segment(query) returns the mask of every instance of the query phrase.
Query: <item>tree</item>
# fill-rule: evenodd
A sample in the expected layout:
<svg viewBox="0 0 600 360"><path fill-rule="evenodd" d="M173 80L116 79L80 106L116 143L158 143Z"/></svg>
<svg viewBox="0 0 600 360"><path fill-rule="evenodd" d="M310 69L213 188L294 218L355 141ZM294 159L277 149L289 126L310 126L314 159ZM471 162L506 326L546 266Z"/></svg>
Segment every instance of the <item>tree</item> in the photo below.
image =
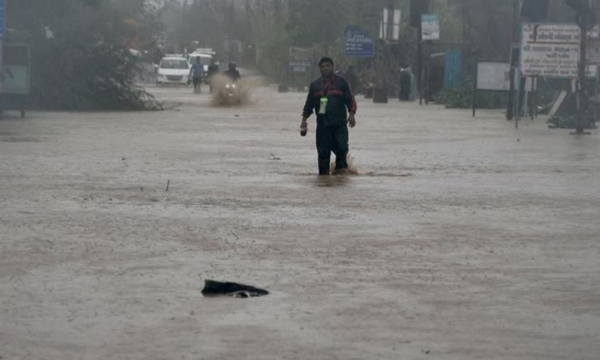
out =
<svg viewBox="0 0 600 360"><path fill-rule="evenodd" d="M8 40L29 43L32 49L32 99L35 105L48 109L92 110L141 109L158 106L155 100L142 89L135 85L135 78L139 65L136 58L125 45L126 17L115 9L110 0L55 0L51 2L44 0L11 0L7 2L9 18L9 27L14 30Z"/></svg>

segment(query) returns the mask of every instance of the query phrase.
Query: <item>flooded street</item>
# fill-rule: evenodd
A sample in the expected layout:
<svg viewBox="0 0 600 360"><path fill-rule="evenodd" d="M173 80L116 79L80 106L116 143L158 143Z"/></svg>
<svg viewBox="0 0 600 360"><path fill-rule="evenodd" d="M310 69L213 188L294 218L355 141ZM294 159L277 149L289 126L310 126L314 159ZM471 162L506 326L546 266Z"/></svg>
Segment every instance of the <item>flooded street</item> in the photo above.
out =
<svg viewBox="0 0 600 360"><path fill-rule="evenodd" d="M481 111L475 120L468 111L394 102L378 106L360 97L357 128L350 131L350 149L359 176L318 178L313 116L307 138L300 138L299 129L305 93L280 94L265 88L256 91L251 105L235 108L213 108L205 87L202 95L193 95L191 89L153 88L158 98L181 105L164 112L120 113L31 113L23 120L8 112L0 121L0 359L184 359L327 360L374 359L597 360L600 353L600 138L596 131L585 137L570 136L567 130L547 130L544 120L524 121L519 131L498 111ZM205 279L239 282L267 289L271 295L255 299L204 298L201 293Z"/></svg>

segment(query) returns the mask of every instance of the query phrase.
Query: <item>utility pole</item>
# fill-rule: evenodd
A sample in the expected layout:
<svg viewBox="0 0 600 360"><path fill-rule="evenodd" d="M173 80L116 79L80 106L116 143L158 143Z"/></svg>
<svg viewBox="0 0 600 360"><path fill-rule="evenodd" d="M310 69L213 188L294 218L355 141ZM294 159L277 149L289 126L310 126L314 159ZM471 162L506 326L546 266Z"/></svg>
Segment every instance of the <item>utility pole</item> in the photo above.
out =
<svg viewBox="0 0 600 360"><path fill-rule="evenodd" d="M514 102L516 87L515 80L516 72L518 68L518 63L516 58L513 53L515 50L511 43L511 53L509 78L510 84L508 99L508 104L506 116L506 120L514 120ZM513 20L512 35L511 39L513 44L518 42L519 35L519 23L520 25L519 16L519 10L520 0L513 0Z"/></svg>
<svg viewBox="0 0 600 360"><path fill-rule="evenodd" d="M384 86L385 90L389 95L389 90L388 75L390 72L390 58L391 52L390 47L391 49L390 43L394 38L394 11L395 13L394 4L394 0L388 0L388 15L387 22L386 37L387 41L385 41L385 71L386 73L384 77Z"/></svg>
<svg viewBox="0 0 600 360"><path fill-rule="evenodd" d="M3 55L3 49L4 39L6 31L6 4L5 0L0 0L0 55L0 69L1 71L3 65L2 61ZM0 93L2 90L2 80L0 80Z"/></svg>
<svg viewBox="0 0 600 360"><path fill-rule="evenodd" d="M429 84L425 85L425 80L426 78L425 73L428 69L428 67L424 66L423 41L423 24L422 15L421 13L418 23L418 63L419 67L418 70L418 75L419 91L420 95L419 104L422 105L424 100L427 105L428 103L428 98L425 89L429 87ZM432 3L435 1L431 1L427 3L427 7L425 10L426 13L431 13ZM431 54L428 54L429 57Z"/></svg>
<svg viewBox="0 0 600 360"><path fill-rule="evenodd" d="M394 10L395 12L394 5L394 0L388 0L388 15L386 33L386 39L391 40L395 39L394 38Z"/></svg>
<svg viewBox="0 0 600 360"><path fill-rule="evenodd" d="M424 89L423 78L424 80L423 71L424 68L423 63L423 49L422 26L422 21L423 20L419 19L419 23L417 28L418 34L418 75L417 82L418 80L419 98L419 105L423 105L424 93Z"/></svg>
<svg viewBox="0 0 600 360"><path fill-rule="evenodd" d="M411 27L415 28L417 32L417 82L419 93L419 103L422 104L425 96L424 89L425 91L424 80L424 71L425 67L424 65L423 42L423 29L422 25L423 19L422 15L425 14L430 13L431 5L432 0L410 0L410 21Z"/></svg>
<svg viewBox="0 0 600 360"><path fill-rule="evenodd" d="M394 40L395 34L394 28L395 10L395 0L387 0L387 5L384 5L380 31L380 35L383 51L383 57L381 60L381 65L383 69L383 72L376 70L378 86L374 88L373 102L378 103L387 103L389 98L389 89L390 58L392 55L391 44Z"/></svg>
<svg viewBox="0 0 600 360"><path fill-rule="evenodd" d="M577 98L577 122L575 134L580 135L585 134L585 125L584 120L588 106L588 96L584 89L586 79L587 57L587 41L588 31L592 29L596 24L596 17L592 9L591 1L585 0L565 0L568 6L572 7L576 12L576 21L579 26L581 35L580 38L580 58L578 71Z"/></svg>
<svg viewBox="0 0 600 360"><path fill-rule="evenodd" d="M580 51L580 58L578 75L577 98L577 104L578 108L577 115L577 119L576 134L580 135L584 134L584 122L585 110L587 107L587 99L584 100L584 89L586 77L586 69L587 47L587 35L588 29L583 20L579 25L581 30Z"/></svg>

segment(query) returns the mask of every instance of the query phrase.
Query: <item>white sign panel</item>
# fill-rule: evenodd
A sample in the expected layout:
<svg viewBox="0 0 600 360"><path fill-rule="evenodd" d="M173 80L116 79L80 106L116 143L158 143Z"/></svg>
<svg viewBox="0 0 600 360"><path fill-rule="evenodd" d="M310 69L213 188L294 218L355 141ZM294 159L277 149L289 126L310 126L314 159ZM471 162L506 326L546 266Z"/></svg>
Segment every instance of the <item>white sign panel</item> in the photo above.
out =
<svg viewBox="0 0 600 360"><path fill-rule="evenodd" d="M478 62L477 85L477 89L482 90L509 91L510 87L510 63L486 62Z"/></svg>
<svg viewBox="0 0 600 360"><path fill-rule="evenodd" d="M521 71L524 76L537 76L561 78L576 78L578 75L578 70L580 54L580 39L581 33L578 25L564 24L524 24L522 30ZM595 76L597 69L594 65L587 68L588 76Z"/></svg>
<svg viewBox="0 0 600 360"><path fill-rule="evenodd" d="M440 24L438 16L434 14L422 14L422 40L440 40Z"/></svg>
<svg viewBox="0 0 600 360"><path fill-rule="evenodd" d="M390 25L389 22L389 11L387 8L383 10L383 19L380 25L380 38L390 40L399 40L400 35L401 15L401 10L394 10L393 17L393 26L391 30L391 38L389 38L388 30Z"/></svg>

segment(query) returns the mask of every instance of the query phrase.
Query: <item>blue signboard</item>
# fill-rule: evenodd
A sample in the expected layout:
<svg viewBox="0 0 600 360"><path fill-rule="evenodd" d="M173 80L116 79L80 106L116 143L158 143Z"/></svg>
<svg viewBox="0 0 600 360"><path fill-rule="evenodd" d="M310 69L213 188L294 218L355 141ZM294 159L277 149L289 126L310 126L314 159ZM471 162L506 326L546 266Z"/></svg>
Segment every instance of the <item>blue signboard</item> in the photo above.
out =
<svg viewBox="0 0 600 360"><path fill-rule="evenodd" d="M345 44L345 50L346 56L350 57L363 58L371 58L375 56L375 46L373 38L372 38L365 33L357 26L348 26L344 32Z"/></svg>
<svg viewBox="0 0 600 360"><path fill-rule="evenodd" d="M444 86L444 88L457 88L461 86L462 82L462 68L463 58L461 50L451 50L446 53L445 58Z"/></svg>
<svg viewBox="0 0 600 360"><path fill-rule="evenodd" d="M5 0L0 0L0 38L4 38L6 31L6 5Z"/></svg>

